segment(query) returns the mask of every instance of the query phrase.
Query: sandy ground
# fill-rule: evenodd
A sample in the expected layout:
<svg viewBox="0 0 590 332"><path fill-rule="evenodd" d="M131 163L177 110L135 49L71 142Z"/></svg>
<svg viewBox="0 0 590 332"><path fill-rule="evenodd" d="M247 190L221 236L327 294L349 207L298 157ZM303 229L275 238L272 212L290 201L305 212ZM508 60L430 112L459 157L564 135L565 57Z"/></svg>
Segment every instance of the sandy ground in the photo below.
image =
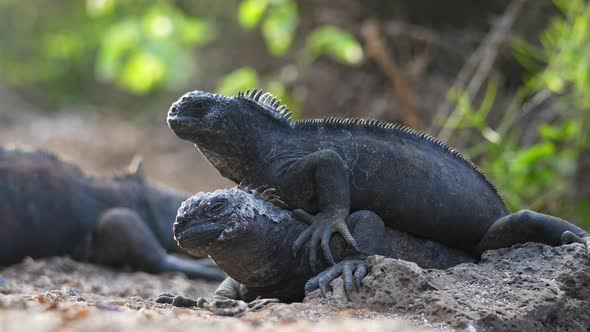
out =
<svg viewBox="0 0 590 332"><path fill-rule="evenodd" d="M286 304L273 304L261 311L248 314L240 319L236 318L216 316L206 310L178 308L153 302L159 293L168 292L195 297L211 295L216 287L215 283L191 280L180 274L151 275L146 273L118 271L103 267L73 261L68 258L59 257L39 260L26 259L23 263L0 270L0 331L163 331L273 331L279 328L284 331L420 331L408 322L394 319L393 313L373 312L361 308L353 309L337 309L330 305Z"/></svg>

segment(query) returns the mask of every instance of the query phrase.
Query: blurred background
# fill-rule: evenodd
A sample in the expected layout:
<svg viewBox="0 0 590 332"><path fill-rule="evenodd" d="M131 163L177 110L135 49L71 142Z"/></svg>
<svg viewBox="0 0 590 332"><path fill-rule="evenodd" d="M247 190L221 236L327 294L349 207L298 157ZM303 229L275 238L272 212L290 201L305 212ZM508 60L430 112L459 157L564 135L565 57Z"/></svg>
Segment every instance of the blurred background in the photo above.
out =
<svg viewBox="0 0 590 332"><path fill-rule="evenodd" d="M6 146L30 146L49 150L95 174L107 175L121 172L136 154L143 155L147 174L152 180L192 192L231 186L200 155L192 145L176 138L165 124L166 109L184 92L197 89L232 95L242 90L260 87L276 95L294 111L294 118L338 116L371 118L399 122L441 138L475 161L500 189L511 210L527 208L560 216L590 228L590 154L588 137L590 93L590 3L585 0L490 0L486 1L370 0L219 0L215 1L69 0L0 0L0 144Z"/></svg>

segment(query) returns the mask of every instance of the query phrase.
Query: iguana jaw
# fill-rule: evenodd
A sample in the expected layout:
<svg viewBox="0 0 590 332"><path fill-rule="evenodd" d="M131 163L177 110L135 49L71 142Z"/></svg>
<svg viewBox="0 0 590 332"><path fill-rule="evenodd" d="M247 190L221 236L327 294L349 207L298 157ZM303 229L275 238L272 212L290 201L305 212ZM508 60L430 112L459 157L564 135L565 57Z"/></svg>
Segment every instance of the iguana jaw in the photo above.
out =
<svg viewBox="0 0 590 332"><path fill-rule="evenodd" d="M187 140L191 139L193 137L195 129L193 128L198 127L199 121L191 116L173 115L172 116L168 116L167 120L169 126L179 138Z"/></svg>

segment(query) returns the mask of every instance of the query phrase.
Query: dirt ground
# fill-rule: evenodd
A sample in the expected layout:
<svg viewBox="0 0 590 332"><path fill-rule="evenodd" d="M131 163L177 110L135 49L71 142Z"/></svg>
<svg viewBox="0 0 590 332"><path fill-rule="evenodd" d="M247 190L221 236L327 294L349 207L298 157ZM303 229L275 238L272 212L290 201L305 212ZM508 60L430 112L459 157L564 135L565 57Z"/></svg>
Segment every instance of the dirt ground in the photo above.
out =
<svg viewBox="0 0 590 332"><path fill-rule="evenodd" d="M156 295L167 292L195 297L212 294L216 287L215 283L191 280L179 274L152 275L140 272L126 272L78 262L62 257L37 260L27 259L23 263L0 270L0 331L189 331L270 331L279 328L286 331L354 331L360 329L371 331L419 331L407 322L393 319L394 314L372 312L362 309L335 309L328 305L311 307L305 304L274 304L262 311L249 314L240 319L236 318L216 316L205 310L195 309L175 308L167 304L154 303Z"/></svg>
<svg viewBox="0 0 590 332"><path fill-rule="evenodd" d="M279 328L285 331L411 331L422 330L413 326L433 327L419 317L400 317L391 312L373 312L363 308L343 309L330 305L290 304L274 304L258 312L249 314L241 319L215 316L207 311L198 309L182 309L153 302L156 296L165 292L193 297L211 296L217 285L213 283L191 280L180 274L152 275L144 273L118 271L103 267L73 261L68 258L51 258L39 260L29 259L18 265L0 269L0 331L190 331L270 331ZM87 172L103 175L122 173L135 154L140 154L144 159L147 177L151 180L193 193L234 185L217 174L192 145L176 138L162 120L154 119L141 122L129 122L110 116L100 116L90 112L64 113L45 115L23 112L0 114L0 145L45 149L79 165Z"/></svg>

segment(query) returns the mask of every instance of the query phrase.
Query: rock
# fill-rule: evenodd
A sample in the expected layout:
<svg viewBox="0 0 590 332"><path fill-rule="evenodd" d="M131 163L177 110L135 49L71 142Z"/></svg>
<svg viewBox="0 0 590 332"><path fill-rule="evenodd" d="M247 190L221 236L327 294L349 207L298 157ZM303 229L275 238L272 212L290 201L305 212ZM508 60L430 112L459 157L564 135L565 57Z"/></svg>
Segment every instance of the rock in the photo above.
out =
<svg viewBox="0 0 590 332"><path fill-rule="evenodd" d="M456 329L466 330L503 331L563 330L574 331L586 331L590 326L590 261L586 250L580 243L556 247L533 243L484 252L479 263L464 263L446 270L424 269L413 263L379 256L370 256L367 262L370 272L363 281L360 291L352 295L351 302L347 302L342 290L342 279L336 279L332 285L335 290L329 300L333 305L341 307L366 307L373 310L392 310L401 315L424 317L430 323L444 323ZM311 304L325 303L318 290L308 295L304 302Z"/></svg>

